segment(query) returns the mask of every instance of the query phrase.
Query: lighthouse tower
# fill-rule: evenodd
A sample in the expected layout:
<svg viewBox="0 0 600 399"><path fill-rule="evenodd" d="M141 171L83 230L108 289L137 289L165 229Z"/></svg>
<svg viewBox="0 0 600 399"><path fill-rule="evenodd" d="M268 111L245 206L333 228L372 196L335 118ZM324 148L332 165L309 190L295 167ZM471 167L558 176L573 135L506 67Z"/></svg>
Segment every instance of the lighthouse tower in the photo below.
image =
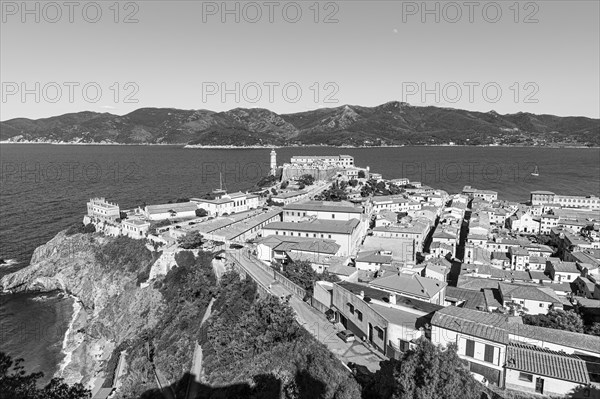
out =
<svg viewBox="0 0 600 399"><path fill-rule="evenodd" d="M271 174L274 175L276 174L277 166L276 158L277 156L276 152L273 148L272 151L270 153L270 162Z"/></svg>

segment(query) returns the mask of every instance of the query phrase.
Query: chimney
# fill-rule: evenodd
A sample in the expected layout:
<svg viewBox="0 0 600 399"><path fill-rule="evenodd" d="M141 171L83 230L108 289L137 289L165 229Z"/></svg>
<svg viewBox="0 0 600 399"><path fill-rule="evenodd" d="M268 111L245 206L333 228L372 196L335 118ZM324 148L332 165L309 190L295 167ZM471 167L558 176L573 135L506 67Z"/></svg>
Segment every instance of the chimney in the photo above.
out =
<svg viewBox="0 0 600 399"><path fill-rule="evenodd" d="M394 304L394 306L397 302L396 301L396 295L394 294L390 294L389 297L389 302L390 304Z"/></svg>
<svg viewBox="0 0 600 399"><path fill-rule="evenodd" d="M364 298L364 292L362 289L359 294L360 299L361 298Z"/></svg>

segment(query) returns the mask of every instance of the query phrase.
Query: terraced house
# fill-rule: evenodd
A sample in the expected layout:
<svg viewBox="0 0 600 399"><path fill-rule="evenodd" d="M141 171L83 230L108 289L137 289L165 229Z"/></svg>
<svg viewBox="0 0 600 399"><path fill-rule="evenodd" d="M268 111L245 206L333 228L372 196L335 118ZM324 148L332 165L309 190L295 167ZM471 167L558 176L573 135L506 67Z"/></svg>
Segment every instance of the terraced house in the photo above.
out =
<svg viewBox="0 0 600 399"><path fill-rule="evenodd" d="M589 398L593 391L590 386L592 374L597 379L596 365L600 359L600 337L522 324L521 317L510 317L505 315L449 306L436 312L431 321L431 339L433 343L444 346L455 344L458 349L458 355L468 362L469 368L476 379L504 388L547 395L564 396L575 398Z"/></svg>

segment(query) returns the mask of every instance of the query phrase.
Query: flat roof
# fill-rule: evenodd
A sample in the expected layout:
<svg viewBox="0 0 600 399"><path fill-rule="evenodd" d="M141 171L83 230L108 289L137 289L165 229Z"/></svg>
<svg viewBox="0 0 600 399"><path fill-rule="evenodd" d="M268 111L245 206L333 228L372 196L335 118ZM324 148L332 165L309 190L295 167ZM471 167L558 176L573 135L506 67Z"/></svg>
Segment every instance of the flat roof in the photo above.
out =
<svg viewBox="0 0 600 399"><path fill-rule="evenodd" d="M320 201L309 201L305 202L295 203L285 205L283 208L285 210L292 210L315 211L335 212L350 213L355 213L360 214L363 212L362 207L357 207L350 205L334 205L330 202Z"/></svg>

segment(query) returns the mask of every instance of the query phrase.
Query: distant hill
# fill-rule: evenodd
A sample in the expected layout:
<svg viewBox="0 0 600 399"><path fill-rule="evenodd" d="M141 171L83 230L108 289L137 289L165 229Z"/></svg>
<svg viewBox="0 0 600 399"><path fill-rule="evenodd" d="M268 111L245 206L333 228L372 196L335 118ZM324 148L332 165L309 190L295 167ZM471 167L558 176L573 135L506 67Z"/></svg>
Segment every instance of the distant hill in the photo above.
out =
<svg viewBox="0 0 600 399"><path fill-rule="evenodd" d="M0 140L15 142L22 141L88 143L230 145L235 146L263 145L267 146L298 145L364 146L446 144L452 142L458 145L573 145L600 146L600 120L583 117L563 117L525 113L501 115L493 111L485 113L438 107L418 107L395 101L372 107L346 105L297 113L280 115L265 109L250 109L238 108L223 112L204 110L183 110L167 108L143 108L122 116L107 113L81 112L35 120L20 118L0 122Z"/></svg>

